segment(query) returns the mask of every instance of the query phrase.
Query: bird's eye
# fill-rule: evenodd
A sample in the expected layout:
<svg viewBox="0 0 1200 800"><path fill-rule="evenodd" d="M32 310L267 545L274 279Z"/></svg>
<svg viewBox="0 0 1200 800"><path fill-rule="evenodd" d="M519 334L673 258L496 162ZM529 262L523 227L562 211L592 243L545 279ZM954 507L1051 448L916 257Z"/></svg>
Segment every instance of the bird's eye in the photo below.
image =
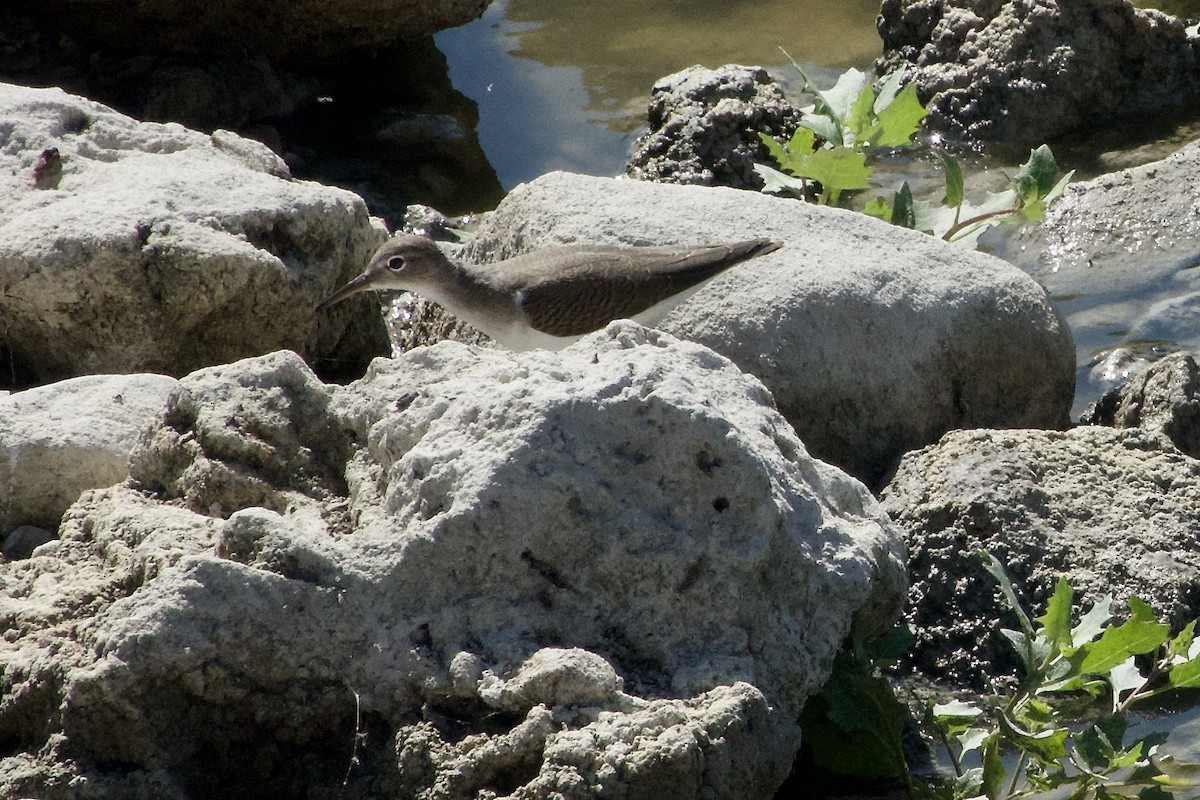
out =
<svg viewBox="0 0 1200 800"><path fill-rule="evenodd" d="M392 256L387 263L387 268L393 272L398 272L404 269L405 263L404 256Z"/></svg>

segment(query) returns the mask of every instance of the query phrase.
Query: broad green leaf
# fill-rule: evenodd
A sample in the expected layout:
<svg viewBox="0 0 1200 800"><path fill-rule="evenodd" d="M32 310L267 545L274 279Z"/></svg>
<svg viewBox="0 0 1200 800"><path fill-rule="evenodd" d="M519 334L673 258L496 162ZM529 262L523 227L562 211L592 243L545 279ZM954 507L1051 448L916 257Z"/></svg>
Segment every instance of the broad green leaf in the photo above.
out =
<svg viewBox="0 0 1200 800"><path fill-rule="evenodd" d="M1168 674L1169 684L1173 689L1200 688L1200 659L1193 659L1173 666Z"/></svg>
<svg viewBox="0 0 1200 800"><path fill-rule="evenodd" d="M1082 730L1073 737L1073 743L1077 752L1091 769L1096 770L1108 769L1114 759L1116 751L1107 731L1098 724ZM1117 739L1119 747L1120 738L1123 734L1123 727Z"/></svg>
<svg viewBox="0 0 1200 800"><path fill-rule="evenodd" d="M892 206L888 204L887 200L881 197L876 197L867 202L862 209L863 214L876 218L888 223L892 223L893 210Z"/></svg>
<svg viewBox="0 0 1200 800"><path fill-rule="evenodd" d="M915 84L909 84L896 96L895 100L879 113L877 122L870 132L864 134L863 141L874 147L903 147L909 145L928 113L918 98Z"/></svg>
<svg viewBox="0 0 1200 800"><path fill-rule="evenodd" d="M963 177L961 168L956 159L944 152L939 151L938 154L944 168L945 174L946 193L942 200L943 205L953 208L957 208L963 203L964 195Z"/></svg>
<svg viewBox="0 0 1200 800"><path fill-rule="evenodd" d="M793 193L799 196L804 196L808 185L803 180L789 176L770 167L760 164L754 164L753 167L755 171L764 182L764 186L762 191L776 193Z"/></svg>
<svg viewBox="0 0 1200 800"><path fill-rule="evenodd" d="M1113 601L1112 595L1105 595L1092 606L1080 619L1079 624L1073 628L1071 634L1073 646L1077 648L1101 635L1105 629L1106 624L1111 618L1111 608Z"/></svg>
<svg viewBox="0 0 1200 800"><path fill-rule="evenodd" d="M1031 151L1029 159L1020 169L1012 181L1012 187L1017 195L1019 202L1023 206L1045 197L1055 186L1058 174L1058 168L1050 148L1046 145L1042 145Z"/></svg>
<svg viewBox="0 0 1200 800"><path fill-rule="evenodd" d="M1125 693L1141 687L1145 682L1145 678L1135 664L1135 658L1131 655L1128 659L1110 670L1108 678L1113 690L1113 702L1114 708L1118 707L1121 696Z"/></svg>
<svg viewBox="0 0 1200 800"><path fill-rule="evenodd" d="M1154 611L1146 602L1135 596L1129 598L1128 603L1131 614L1130 619L1140 622L1158 622Z"/></svg>
<svg viewBox="0 0 1200 800"><path fill-rule="evenodd" d="M873 126L873 106L875 95L872 86L868 83L863 88L850 109L843 128L843 142L844 146L864 145L868 143L865 139L865 135Z"/></svg>
<svg viewBox="0 0 1200 800"><path fill-rule="evenodd" d="M835 121L826 116L815 114L804 114L799 123L801 127L814 133L821 141L830 143L834 145L841 145L843 137L842 130Z"/></svg>
<svg viewBox="0 0 1200 800"><path fill-rule="evenodd" d="M915 637L911 629L906 623L901 622L894 625L885 633L867 638L860 642L855 636L855 651L861 654L862 658L868 659L878 665L882 663L893 662L905 656L909 651L915 642Z"/></svg>
<svg viewBox="0 0 1200 800"><path fill-rule="evenodd" d="M866 74L858 69L850 68L841 74L834 86L823 92L816 92L818 114L826 111L844 127L850 118L852 108L864 90L870 88ZM814 87L809 83L808 91L814 91ZM825 108L823 112L822 102Z"/></svg>
<svg viewBox="0 0 1200 800"><path fill-rule="evenodd" d="M985 796L992 800L1001 798L1006 775L999 751L999 736L988 739L982 749L981 758L983 770L980 781L980 788Z"/></svg>
<svg viewBox="0 0 1200 800"><path fill-rule="evenodd" d="M1036 732L1022 730L1002 715L998 719L999 725L1007 740L1019 748L1034 755L1042 760L1051 761L1063 758L1067 755L1066 742L1071 732L1066 728L1053 728Z"/></svg>
<svg viewBox="0 0 1200 800"><path fill-rule="evenodd" d="M900 227L911 229L916 228L916 221L913 197L908 183L906 180L895 194L893 202L891 222Z"/></svg>
<svg viewBox="0 0 1200 800"><path fill-rule="evenodd" d="M882 82L877 96L874 103L873 109L876 116L883 112L895 99L900 90L908 71L902 68L891 72Z"/></svg>
<svg viewBox="0 0 1200 800"><path fill-rule="evenodd" d="M1187 660L1189 656L1188 654L1195 638L1196 619L1186 625L1176 636L1172 638L1168 645L1168 654L1172 659Z"/></svg>
<svg viewBox="0 0 1200 800"><path fill-rule="evenodd" d="M962 753L968 753L981 747L993 733L989 728L968 728L957 737Z"/></svg>
<svg viewBox="0 0 1200 800"><path fill-rule="evenodd" d="M1040 625L1039 635L1055 651L1060 652L1071 645L1071 621L1070 617L1074 593L1066 578L1059 578L1053 594L1048 602L1045 614L1035 619Z"/></svg>
<svg viewBox="0 0 1200 800"><path fill-rule="evenodd" d="M933 713L936 718L973 718L978 716L983 713L983 710L972 704L955 700L942 704L934 704L932 708Z"/></svg>
<svg viewBox="0 0 1200 800"><path fill-rule="evenodd" d="M1082 646L1071 660L1076 665L1076 673L1083 675L1104 675L1133 655L1149 653L1166 643L1169 635L1169 626L1161 624L1130 619L1120 626L1108 628L1099 639Z"/></svg>

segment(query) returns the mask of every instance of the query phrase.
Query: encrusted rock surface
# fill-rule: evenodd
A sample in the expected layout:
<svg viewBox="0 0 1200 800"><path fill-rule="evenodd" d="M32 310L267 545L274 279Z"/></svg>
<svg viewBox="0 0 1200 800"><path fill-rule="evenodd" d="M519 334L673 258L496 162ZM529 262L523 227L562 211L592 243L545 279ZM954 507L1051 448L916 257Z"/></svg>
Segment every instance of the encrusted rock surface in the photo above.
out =
<svg viewBox="0 0 1200 800"><path fill-rule="evenodd" d="M657 182L742 188L761 188L762 182L753 169L753 164L770 162L767 152L757 135L761 132L786 141L795 131L800 115L763 68L729 65L713 70L695 66L658 80L653 87L648 112L648 132L639 139L626 167L630 177Z"/></svg>
<svg viewBox="0 0 1200 800"><path fill-rule="evenodd" d="M99 104L52 89L34 89L0 84L0 316L0 353L6 366L0 384L23 386L94 372L158 372L177 376L205 366L286 347L304 353L328 376L360 372L369 355L384 352L384 337L365 300L327 315L314 316L312 306L334 286L357 273L387 233L369 217L363 200L349 192L290 178L286 165L266 147L223 131L209 136L172 124L140 123Z"/></svg>
<svg viewBox="0 0 1200 800"><path fill-rule="evenodd" d="M881 501L906 539L912 584L907 615L918 637L912 662L926 674L982 688L984 674L994 677L1016 666L1011 645L999 634L998 627L1013 627L977 552L987 549L1007 566L1025 608L1042 610L1060 575L1067 578L1085 608L1109 592L1122 604L1129 596L1139 596L1177 627L1200 615L1200 462L1177 451L1165 436L1139 429L1120 430L1086 425L1069 431L955 431L932 446L904 456Z"/></svg>
<svg viewBox="0 0 1200 800"><path fill-rule="evenodd" d="M1174 106L1188 109L1200 96L1200 36L1188 32L1183 21L1153 9L1136 9L1126 0L883 0L878 25L885 52L875 66L881 74L902 68L909 69L930 109L930 126L973 139L1036 145L1099 120Z"/></svg>
<svg viewBox="0 0 1200 800"><path fill-rule="evenodd" d="M1176 353L1133 373L1122 386L1107 394L1087 410L1080 420L1081 424L1101 425L1119 428L1137 428L1165 435L1181 451L1194 458L1200 458L1200 369L1191 353Z"/></svg>
<svg viewBox="0 0 1200 800"><path fill-rule="evenodd" d="M646 796L666 798L769 796L786 775L798 744L797 713L828 675L833 655L853 624L876 630L896 617L906 592L902 553L886 517L862 484L808 455L761 385L709 349L620 322L562 352L511 354L447 342L374 365L365 378L345 387L321 384L295 353L279 352L183 377L161 416L131 456L129 482L84 494L65 516L58 540L20 562L0 566L0 741L0 795L47 797L190 797L218 795L465 798L491 793L528 798Z"/></svg>

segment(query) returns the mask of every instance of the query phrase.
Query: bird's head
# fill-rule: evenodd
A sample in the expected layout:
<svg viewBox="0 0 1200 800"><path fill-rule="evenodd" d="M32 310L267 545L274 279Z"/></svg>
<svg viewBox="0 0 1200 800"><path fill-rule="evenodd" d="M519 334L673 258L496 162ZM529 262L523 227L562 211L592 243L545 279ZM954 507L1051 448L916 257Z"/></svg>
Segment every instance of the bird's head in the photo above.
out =
<svg viewBox="0 0 1200 800"><path fill-rule="evenodd" d="M315 312L320 312L341 301L367 290L402 290L420 292L430 286L434 286L446 270L448 262L445 256L432 240L421 236L401 235L389 240L376 251L366 269L359 275L318 304Z"/></svg>

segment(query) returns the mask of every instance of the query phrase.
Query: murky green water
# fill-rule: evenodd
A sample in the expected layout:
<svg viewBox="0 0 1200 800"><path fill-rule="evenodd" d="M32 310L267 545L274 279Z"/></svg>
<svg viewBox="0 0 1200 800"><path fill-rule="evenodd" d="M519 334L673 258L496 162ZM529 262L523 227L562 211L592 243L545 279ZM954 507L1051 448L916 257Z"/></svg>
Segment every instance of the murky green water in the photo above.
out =
<svg viewBox="0 0 1200 800"><path fill-rule="evenodd" d="M710 67L738 63L782 68L788 63L778 48L783 47L797 60L839 71L849 66L868 67L881 48L874 26L879 4L874 0L677 1L614 0L567 4L551 0L497 0L479 21L438 35L437 43L448 58L453 85L480 105L480 141L506 189L556 168L603 176L622 173L628 149L643 122L651 87L657 79L697 63Z"/></svg>

